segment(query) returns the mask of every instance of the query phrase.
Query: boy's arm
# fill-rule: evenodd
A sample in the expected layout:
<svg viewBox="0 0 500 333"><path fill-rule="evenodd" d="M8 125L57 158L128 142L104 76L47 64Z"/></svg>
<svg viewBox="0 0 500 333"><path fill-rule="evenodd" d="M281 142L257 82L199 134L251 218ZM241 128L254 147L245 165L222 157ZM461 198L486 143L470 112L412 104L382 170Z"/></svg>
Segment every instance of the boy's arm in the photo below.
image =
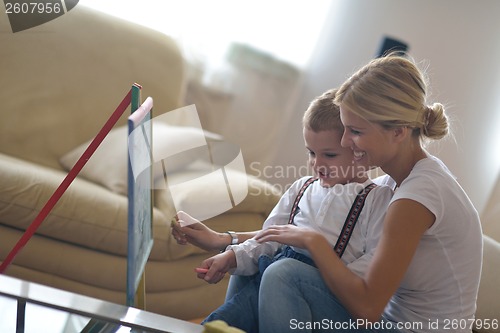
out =
<svg viewBox="0 0 500 333"><path fill-rule="evenodd" d="M273 256L277 252L281 245L282 244L276 242L258 243L252 237L237 245L231 245L226 248L226 251L233 251L236 258L236 268L230 269L228 273L236 275L252 275L258 272L258 258L263 255ZM286 224L288 220L287 203L281 199L270 214L264 225L264 229L272 225Z"/></svg>
<svg viewBox="0 0 500 333"><path fill-rule="evenodd" d="M238 245L232 245L225 251L233 251L236 258L236 268L228 270L229 273L235 275L252 275L258 272L258 258L263 255L273 256L282 244L276 242L258 243L252 238Z"/></svg>
<svg viewBox="0 0 500 333"><path fill-rule="evenodd" d="M274 256L282 244L276 242L258 243L253 239L254 234L249 239L237 245L227 246L226 251L231 250L235 253L237 265L235 269L231 269L228 273L236 275L252 275L258 272L258 258L263 255ZM308 177L304 177L296 182L285 192L271 212L269 216L264 223L263 229L273 225L280 225L287 224L289 219L291 208L298 192Z"/></svg>

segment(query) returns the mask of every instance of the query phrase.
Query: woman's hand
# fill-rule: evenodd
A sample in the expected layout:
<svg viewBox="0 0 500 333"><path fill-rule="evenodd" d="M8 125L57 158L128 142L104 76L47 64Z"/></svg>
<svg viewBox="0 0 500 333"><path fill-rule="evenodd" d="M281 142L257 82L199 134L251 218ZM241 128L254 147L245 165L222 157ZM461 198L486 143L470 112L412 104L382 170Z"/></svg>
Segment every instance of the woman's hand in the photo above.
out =
<svg viewBox="0 0 500 333"><path fill-rule="evenodd" d="M274 225L267 228L257 233L255 240L259 242L266 242L273 241L292 246L300 248L307 249L313 244L318 237L324 237L318 232L309 228L303 227L296 227L298 226L287 224L289 225Z"/></svg>

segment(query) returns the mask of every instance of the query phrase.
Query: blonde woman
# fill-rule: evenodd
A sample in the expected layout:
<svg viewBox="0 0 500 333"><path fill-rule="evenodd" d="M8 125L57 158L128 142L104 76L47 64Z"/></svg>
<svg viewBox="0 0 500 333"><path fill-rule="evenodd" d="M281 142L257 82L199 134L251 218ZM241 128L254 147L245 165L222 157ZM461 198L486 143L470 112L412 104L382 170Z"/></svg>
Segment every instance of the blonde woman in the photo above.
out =
<svg viewBox="0 0 500 333"><path fill-rule="evenodd" d="M482 256L482 233L477 212L456 179L441 161L427 152L423 144L426 139L441 139L448 134L448 121L441 103L427 104L425 77L413 61L405 57L392 54L371 61L348 79L340 88L334 101L340 106L341 120L345 127L341 145L353 149L355 163L380 167L387 175L380 179L381 183L393 186L395 193L391 200L384 220L382 236L363 278L351 272L332 251L331 247L320 233L291 226L272 226L260 232L256 237L259 242L275 241L308 250L319 270L315 271L300 262L288 261L277 262L266 270L262 278L259 299L259 320L260 332L309 331L323 331L418 332L471 332L480 277Z"/></svg>

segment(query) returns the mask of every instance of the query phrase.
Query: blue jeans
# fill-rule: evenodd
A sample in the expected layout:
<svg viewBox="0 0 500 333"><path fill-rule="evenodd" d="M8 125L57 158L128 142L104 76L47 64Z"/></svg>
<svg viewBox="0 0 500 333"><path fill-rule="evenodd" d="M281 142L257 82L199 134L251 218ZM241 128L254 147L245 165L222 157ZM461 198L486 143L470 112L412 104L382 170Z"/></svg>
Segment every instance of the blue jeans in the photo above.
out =
<svg viewBox="0 0 500 333"><path fill-rule="evenodd" d="M299 260L315 267L315 264L312 259L302 254L296 252L288 246L286 246L283 251L278 252L275 256L273 260L271 260L267 257L259 258L259 272L255 275L250 276L232 275L229 280L225 301L229 301L232 297L242 290L247 284L258 276L263 274L264 270L274 261L278 260L285 257L289 258L293 258Z"/></svg>
<svg viewBox="0 0 500 333"><path fill-rule="evenodd" d="M248 333L256 333L259 331L258 326L258 302L260 283L263 275L268 266L277 261L284 258L293 258L293 260L299 260L315 267L315 265L312 259L300 253L296 252L289 246L286 246L272 258L268 256L261 256L258 261L259 272L251 276L244 276L237 278L232 278L228 287L225 303L209 315L201 324L215 320L222 320L230 325L241 329Z"/></svg>
<svg viewBox="0 0 500 333"><path fill-rule="evenodd" d="M247 333L258 333L258 304L259 290L261 278L265 270L274 260L273 258L266 256L259 257L259 272L251 276L232 276L228 288L225 303L218 308L203 320L202 324L216 320L224 320L228 325L236 327L241 329Z"/></svg>
<svg viewBox="0 0 500 333"><path fill-rule="evenodd" d="M215 320L223 320L231 326L237 327L248 333L270 333L294 331L301 332L399 332L394 330L362 330L352 329L352 325L356 322L338 301L325 284L318 270L311 259L295 252L291 248L286 248L274 258L266 257L259 258L259 273L250 277L232 277L225 303L206 318L203 323Z"/></svg>
<svg viewBox="0 0 500 333"><path fill-rule="evenodd" d="M386 332L399 333L400 331L393 329L358 329L356 322L325 284L318 269L299 261L285 258L274 263L268 267L262 277L259 292L259 303L258 307L259 333L292 332Z"/></svg>
<svg viewBox="0 0 500 333"><path fill-rule="evenodd" d="M229 282L228 287L226 293L225 301L228 301L250 282L254 276L231 275L229 279Z"/></svg>

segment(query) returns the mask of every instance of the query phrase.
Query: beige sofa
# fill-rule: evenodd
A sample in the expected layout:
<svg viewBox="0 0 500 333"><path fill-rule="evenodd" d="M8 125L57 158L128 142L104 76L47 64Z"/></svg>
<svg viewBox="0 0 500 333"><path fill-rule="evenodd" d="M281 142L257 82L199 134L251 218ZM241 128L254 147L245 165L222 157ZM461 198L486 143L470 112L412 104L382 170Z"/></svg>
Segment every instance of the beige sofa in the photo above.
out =
<svg viewBox="0 0 500 333"><path fill-rule="evenodd" d="M167 36L78 5L62 17L28 30L12 34L6 15L0 15L0 209L0 260L4 259L68 172L61 164L61 158L94 137L135 81L143 86L143 98L153 96L155 116L181 106L185 88L185 65L177 45ZM82 171L83 176L76 179L30 241L20 252L5 273L12 276L118 303L125 303L127 238L127 199L122 190L112 182L126 166L126 159L94 163L95 154ZM198 279L193 270L209 254L190 246L180 246L171 238L169 222L175 211L169 190L155 190L153 231L154 245L146 270L146 310L183 319L202 317L222 303L228 281L212 286ZM206 222L219 231L259 229L279 197L269 184L248 176L249 195L233 209ZM217 189L209 182L206 186L186 188L179 195L186 201L217 195ZM97 150L102 159L120 149L126 149L125 136L121 146L107 151ZM184 125L186 120L178 116L171 125ZM245 174L236 172L232 175L242 181L248 181ZM115 127L125 126L127 115L123 115ZM180 178L188 165L179 168ZM101 170L93 170L97 163Z"/></svg>
<svg viewBox="0 0 500 333"><path fill-rule="evenodd" d="M478 324L496 321L496 328L480 328L476 326L477 332L500 332L500 178L498 178L485 208L481 215L481 220L483 227L484 238L483 266L477 306L476 318L480 319Z"/></svg>

